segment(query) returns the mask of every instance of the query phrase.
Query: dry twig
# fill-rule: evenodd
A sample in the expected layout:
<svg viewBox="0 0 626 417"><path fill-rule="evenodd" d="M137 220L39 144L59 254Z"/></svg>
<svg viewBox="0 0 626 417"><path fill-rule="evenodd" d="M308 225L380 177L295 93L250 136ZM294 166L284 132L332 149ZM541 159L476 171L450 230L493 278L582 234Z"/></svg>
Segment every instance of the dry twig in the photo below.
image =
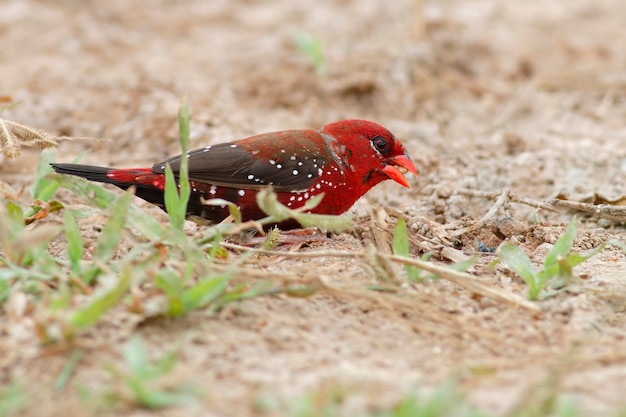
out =
<svg viewBox="0 0 626 417"><path fill-rule="evenodd" d="M460 189L456 191L459 194L481 197L491 199L496 198L498 199L486 215L474 224L463 229L458 230L453 233L453 236L458 236L481 227L488 219L494 215L497 210L508 202L513 202L527 205L535 208L558 213L563 209L589 213L601 218L622 222L626 222L626 206L619 206L607 204L595 204L559 199L555 199L544 201L536 200L510 193L506 188L498 192L489 192L466 189ZM506 194L506 199L503 198Z"/></svg>
<svg viewBox="0 0 626 417"><path fill-rule="evenodd" d="M588 213L592 214L599 218L603 218L620 222L626 222L626 206L616 206L605 204L594 204L584 203L568 200L553 199L549 201L550 204L556 207Z"/></svg>
<svg viewBox="0 0 626 417"><path fill-rule="evenodd" d="M505 188L500 193L496 201L492 206L488 212L480 219L476 222L469 226L454 231L450 233L452 237L457 237L469 232L476 230L482 227L493 217L494 217L498 210L506 205L509 201L509 190Z"/></svg>
<svg viewBox="0 0 626 417"><path fill-rule="evenodd" d="M465 273L455 271L443 266L434 265L433 263L404 257L395 255L381 254L379 255L387 261L414 266L437 275L439 278L451 281L464 288L474 293L497 301L504 302L535 312L539 312L540 308L535 304L521 297L477 280L475 276ZM226 242L222 242L221 245L227 248L269 255L274 255L292 258L316 258L323 257L356 258L368 260L369 256L366 252L330 251L307 252L303 253L281 252L252 248Z"/></svg>
<svg viewBox="0 0 626 417"><path fill-rule="evenodd" d="M532 199L515 194L507 191L507 197L508 201L526 205L539 209L555 212L560 212L550 203ZM459 194L480 197L491 199L500 197L506 189L502 191L491 192L467 189L459 189L454 192Z"/></svg>

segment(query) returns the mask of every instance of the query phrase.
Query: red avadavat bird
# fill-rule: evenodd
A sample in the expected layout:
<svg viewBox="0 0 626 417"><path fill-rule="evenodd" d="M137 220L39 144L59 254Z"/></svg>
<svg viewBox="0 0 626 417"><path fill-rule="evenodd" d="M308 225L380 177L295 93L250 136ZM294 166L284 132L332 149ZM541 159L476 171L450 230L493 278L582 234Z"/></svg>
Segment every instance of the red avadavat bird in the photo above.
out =
<svg viewBox="0 0 626 417"><path fill-rule="evenodd" d="M271 185L281 203L291 208L301 207L310 198L321 193L325 194L320 204L310 211L314 213L339 215L347 211L365 193L380 182L390 179L406 187L410 187L403 174L410 172L417 175L416 169L403 145L387 129L373 122L362 120L345 120L329 124L317 130L290 130L261 134L235 141L208 146L188 152L188 170L191 192L187 213L188 219L212 223L220 222L230 214L224 206L203 204L201 199L219 198L233 202L240 208L243 220L257 220L266 216L255 202L258 190ZM135 186L137 196L164 209L165 167L169 163L177 179L180 168L181 155L154 164L151 168L118 169L76 164L51 164L56 172L78 176L94 181L112 184L123 189ZM299 224L291 222L279 225L284 229L297 228Z"/></svg>

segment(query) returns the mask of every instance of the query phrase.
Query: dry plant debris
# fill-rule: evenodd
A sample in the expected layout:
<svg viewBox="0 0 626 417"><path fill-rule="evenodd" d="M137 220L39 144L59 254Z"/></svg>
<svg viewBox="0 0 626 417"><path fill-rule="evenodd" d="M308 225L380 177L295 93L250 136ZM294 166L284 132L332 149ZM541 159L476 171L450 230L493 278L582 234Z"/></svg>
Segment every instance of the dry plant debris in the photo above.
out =
<svg viewBox="0 0 626 417"><path fill-rule="evenodd" d="M20 154L21 147L31 147L36 146L42 149L50 148L58 146L61 141L72 140L84 140L97 141L102 139L82 137L55 136L42 130L12 121L0 118L0 150L5 158L10 159L16 159Z"/></svg>
<svg viewBox="0 0 626 417"><path fill-rule="evenodd" d="M176 416L210 415L272 417L303 415L363 416L440 415L505 417L537 415L617 417L626 409L622 383L626 378L626 236L623 211L626 179L624 49L626 10L622 0L557 0L553 2L418 1L298 2L279 0L242 5L228 0L160 2L158 9L123 0L97 3L4 0L0 8L0 31L7 60L0 66L1 104L21 103L5 109L0 158L1 242L18 242L9 258L13 269L0 266L0 414L35 416L122 414ZM165 213L143 206L126 205L129 223L114 240L119 208L96 208L106 194L85 187L86 201L65 187L43 199L47 185L35 172L39 146L49 146L50 137L11 125L13 120L48 128L57 144L55 160L68 163L80 154L85 164L137 167L179 152L175 114L183 96L190 99L192 147L200 147L265 131L316 126L344 118L367 118L389 127L405 144L420 173L407 190L376 187L354 209L354 228L295 247L276 246L270 253L214 246L208 253L180 254L188 239L197 239L205 229L184 222L185 238L161 239L156 232L170 221ZM575 215L578 220L571 254L582 254L604 244L606 248L574 269L579 279L535 302L526 300L528 286L509 266L495 261L503 241L516 245L538 272ZM462 274L436 280L403 262L428 258L427 264L443 268L475 259ZM393 233L400 218L406 221L407 245L398 263L394 259ZM197 256L198 269L208 254L214 262L197 277L185 278L188 259ZM68 321L82 326L68 342L42 345L64 335ZM317 41L309 52L297 46L294 29ZM113 138L109 141L58 140L81 136ZM129 275L117 266L127 261L137 271ZM519 298L542 311L518 305ZM66 271L49 280L50 270ZM516 296L501 302L501 294Z"/></svg>
<svg viewBox="0 0 626 417"><path fill-rule="evenodd" d="M11 121L0 118L0 150L5 158L12 159L17 158L20 153L20 148L24 146L37 146L43 149L57 146L59 142L59 138L51 135L41 130Z"/></svg>

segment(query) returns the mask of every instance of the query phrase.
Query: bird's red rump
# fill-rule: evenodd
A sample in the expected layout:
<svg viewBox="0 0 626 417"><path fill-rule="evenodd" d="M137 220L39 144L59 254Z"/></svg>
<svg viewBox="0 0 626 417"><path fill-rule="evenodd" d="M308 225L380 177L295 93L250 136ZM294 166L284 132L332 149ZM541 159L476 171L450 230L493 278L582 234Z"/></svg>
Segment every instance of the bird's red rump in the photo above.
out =
<svg viewBox="0 0 626 417"><path fill-rule="evenodd" d="M115 169L111 170L107 173L107 177L113 180L125 183L139 184L152 186L161 190L164 190L165 186L165 175L155 173L149 168L136 168L134 169Z"/></svg>

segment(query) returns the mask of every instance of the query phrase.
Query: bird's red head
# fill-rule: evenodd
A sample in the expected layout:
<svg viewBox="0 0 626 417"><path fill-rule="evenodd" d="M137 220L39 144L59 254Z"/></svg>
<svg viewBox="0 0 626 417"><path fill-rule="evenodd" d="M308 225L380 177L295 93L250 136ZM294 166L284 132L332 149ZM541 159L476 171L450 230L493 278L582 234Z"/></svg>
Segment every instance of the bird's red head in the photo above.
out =
<svg viewBox="0 0 626 417"><path fill-rule="evenodd" d="M362 120L345 120L326 125L320 131L335 139L329 141L335 154L341 159L341 163L351 171L355 178L361 179L360 187L363 193L382 181L390 179L408 188L409 186L404 174L410 172L417 176L417 171L404 146L389 130L373 122Z"/></svg>

